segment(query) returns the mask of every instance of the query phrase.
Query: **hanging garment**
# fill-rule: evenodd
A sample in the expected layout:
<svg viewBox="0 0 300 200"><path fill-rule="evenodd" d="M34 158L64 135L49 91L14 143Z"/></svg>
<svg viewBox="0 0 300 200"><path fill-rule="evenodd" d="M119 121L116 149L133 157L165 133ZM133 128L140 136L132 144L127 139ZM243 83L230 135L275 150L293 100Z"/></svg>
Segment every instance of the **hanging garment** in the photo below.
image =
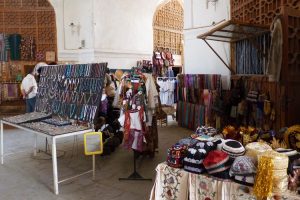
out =
<svg viewBox="0 0 300 200"><path fill-rule="evenodd" d="M269 58L267 68L267 73L269 76L269 81L273 81L278 82L280 78L281 67L282 65L283 37L283 32L282 28L281 19L278 17L276 17L273 22L271 26L271 45L269 54Z"/></svg>
<svg viewBox="0 0 300 200"><path fill-rule="evenodd" d="M35 60L35 56L36 46L34 40L34 38L30 36L26 36L21 39L21 45L20 50L21 48L21 60Z"/></svg>
<svg viewBox="0 0 300 200"><path fill-rule="evenodd" d="M9 39L10 53L10 59L13 60L21 60L21 52L20 48L21 42L21 35L17 34L12 34L11 36L10 34L8 41Z"/></svg>
<svg viewBox="0 0 300 200"><path fill-rule="evenodd" d="M8 36L6 34L2 33L0 33L0 61L8 62L6 61L8 61L8 57L9 45Z"/></svg>

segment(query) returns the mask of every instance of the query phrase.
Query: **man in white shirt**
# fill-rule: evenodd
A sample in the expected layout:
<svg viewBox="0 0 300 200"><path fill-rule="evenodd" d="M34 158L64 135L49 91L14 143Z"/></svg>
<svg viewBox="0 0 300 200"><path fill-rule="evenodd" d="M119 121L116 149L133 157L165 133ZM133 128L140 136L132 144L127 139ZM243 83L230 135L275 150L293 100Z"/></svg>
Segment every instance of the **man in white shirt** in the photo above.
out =
<svg viewBox="0 0 300 200"><path fill-rule="evenodd" d="M21 90L23 97L26 101L26 111L27 113L32 112L34 112L35 104L36 100L37 88L37 83L34 76L34 70L31 70L27 75L22 81L21 86Z"/></svg>

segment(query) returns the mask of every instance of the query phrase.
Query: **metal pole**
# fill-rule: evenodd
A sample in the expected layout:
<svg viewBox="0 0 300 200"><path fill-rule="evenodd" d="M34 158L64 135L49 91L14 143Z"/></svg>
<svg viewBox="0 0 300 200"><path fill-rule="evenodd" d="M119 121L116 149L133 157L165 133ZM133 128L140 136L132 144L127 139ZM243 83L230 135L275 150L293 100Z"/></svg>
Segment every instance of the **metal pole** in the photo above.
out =
<svg viewBox="0 0 300 200"><path fill-rule="evenodd" d="M54 192L57 196L59 194L58 185L58 177L57 164L57 160L56 143L56 139L54 136L52 139L52 156L53 172L53 176L54 188Z"/></svg>
<svg viewBox="0 0 300 200"><path fill-rule="evenodd" d="M4 153L3 140L4 136L3 138L3 124L2 120L0 120L0 124L1 128L0 127L1 131L0 129L1 135L0 137L2 138L0 138L1 142L1 163L3 166L4 162Z"/></svg>
<svg viewBox="0 0 300 200"><path fill-rule="evenodd" d="M37 134L35 134L34 138L35 136L34 143L34 152L33 153L35 158L37 155Z"/></svg>
<svg viewBox="0 0 300 200"><path fill-rule="evenodd" d="M92 155L93 165L93 180L95 180L95 154Z"/></svg>
<svg viewBox="0 0 300 200"><path fill-rule="evenodd" d="M209 47L217 56L223 63L230 71L232 74L236 74L235 73L228 65L221 57L213 48L204 38L203 40Z"/></svg>

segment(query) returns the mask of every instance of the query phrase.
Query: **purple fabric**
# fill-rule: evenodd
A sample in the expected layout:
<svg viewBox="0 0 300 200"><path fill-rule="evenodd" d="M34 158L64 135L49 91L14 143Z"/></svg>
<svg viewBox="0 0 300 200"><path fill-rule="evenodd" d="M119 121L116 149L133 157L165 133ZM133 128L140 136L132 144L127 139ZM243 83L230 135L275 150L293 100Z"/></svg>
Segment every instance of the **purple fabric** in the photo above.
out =
<svg viewBox="0 0 300 200"><path fill-rule="evenodd" d="M133 149L137 151L142 152L143 150L143 136L142 132L137 130L131 129L130 132L128 140L124 143L124 147L127 149Z"/></svg>

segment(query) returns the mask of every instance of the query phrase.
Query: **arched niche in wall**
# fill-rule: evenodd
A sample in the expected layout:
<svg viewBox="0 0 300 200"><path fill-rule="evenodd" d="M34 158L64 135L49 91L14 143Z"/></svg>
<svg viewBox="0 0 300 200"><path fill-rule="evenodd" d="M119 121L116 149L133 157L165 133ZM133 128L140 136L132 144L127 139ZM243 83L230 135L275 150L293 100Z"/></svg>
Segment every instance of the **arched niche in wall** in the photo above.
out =
<svg viewBox="0 0 300 200"><path fill-rule="evenodd" d="M183 0L166 0L160 4L157 9L154 15L153 24L153 32L154 48L169 48L172 53L176 55L181 55L182 53L183 28L184 24L184 19Z"/></svg>
<svg viewBox="0 0 300 200"><path fill-rule="evenodd" d="M46 0L0 0L0 33L11 34L20 34L22 38L29 37L33 37L35 42L35 54L34 59L27 59L31 61L46 61L46 52L55 52L54 56L57 51L56 24L55 13L54 9L50 3ZM21 56L21 60L24 61L25 59Z"/></svg>

